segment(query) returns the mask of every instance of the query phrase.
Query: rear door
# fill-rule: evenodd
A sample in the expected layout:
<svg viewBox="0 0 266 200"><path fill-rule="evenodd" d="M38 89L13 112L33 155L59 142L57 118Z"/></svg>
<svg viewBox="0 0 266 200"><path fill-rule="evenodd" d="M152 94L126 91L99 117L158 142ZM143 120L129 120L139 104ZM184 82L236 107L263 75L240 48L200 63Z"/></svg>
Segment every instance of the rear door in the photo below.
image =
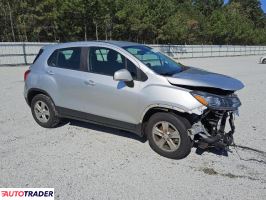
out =
<svg viewBox="0 0 266 200"><path fill-rule="evenodd" d="M82 60L83 55L85 55L87 48L77 47L72 47L70 48L65 48L56 50L50 57L48 60L48 64L49 66L47 70L47 74L52 77L52 80L56 82L56 94L53 94L53 98L57 107L58 107L59 111L63 111L68 110L68 111L75 110L82 110L87 102L86 95L84 95L84 90L87 90L89 88L83 83L86 78L86 66Z"/></svg>

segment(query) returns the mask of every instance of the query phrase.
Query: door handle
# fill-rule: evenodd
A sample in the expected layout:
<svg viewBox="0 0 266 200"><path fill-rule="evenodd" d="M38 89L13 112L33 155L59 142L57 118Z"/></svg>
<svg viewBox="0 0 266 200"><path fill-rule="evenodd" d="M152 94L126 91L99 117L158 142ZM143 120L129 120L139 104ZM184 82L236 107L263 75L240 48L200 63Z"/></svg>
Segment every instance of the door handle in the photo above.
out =
<svg viewBox="0 0 266 200"><path fill-rule="evenodd" d="M51 70L47 70L47 74L52 75L56 74Z"/></svg>
<svg viewBox="0 0 266 200"><path fill-rule="evenodd" d="M84 83L89 86L94 86L95 84L96 83L92 80L87 80L89 81L85 80Z"/></svg>

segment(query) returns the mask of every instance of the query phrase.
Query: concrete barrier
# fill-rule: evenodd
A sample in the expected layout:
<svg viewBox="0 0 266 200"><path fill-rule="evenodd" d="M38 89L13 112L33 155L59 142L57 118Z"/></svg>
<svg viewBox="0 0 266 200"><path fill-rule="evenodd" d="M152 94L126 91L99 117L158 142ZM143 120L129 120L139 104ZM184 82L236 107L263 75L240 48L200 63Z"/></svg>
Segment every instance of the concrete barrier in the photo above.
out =
<svg viewBox="0 0 266 200"><path fill-rule="evenodd" d="M182 58L205 57L235 56L258 55L266 54L266 46L250 46L228 45L160 45L150 44L149 46L158 50L172 57L177 59ZM28 42L24 43L20 42L12 43L14 42L0 42L0 66L9 65L27 65L32 63L39 50L44 46L50 44L54 43L42 43Z"/></svg>
<svg viewBox="0 0 266 200"><path fill-rule="evenodd" d="M39 43L29 42L25 43L19 42L12 43L14 42L0 42L0 66L7 65L26 65L31 64L41 48L44 46L53 43Z"/></svg>
<svg viewBox="0 0 266 200"><path fill-rule="evenodd" d="M266 46L249 46L229 45L149 45L152 47L160 51L165 53L170 56L176 58L183 58L204 57L213 57L232 56L236 56L255 55L259 55L266 54Z"/></svg>

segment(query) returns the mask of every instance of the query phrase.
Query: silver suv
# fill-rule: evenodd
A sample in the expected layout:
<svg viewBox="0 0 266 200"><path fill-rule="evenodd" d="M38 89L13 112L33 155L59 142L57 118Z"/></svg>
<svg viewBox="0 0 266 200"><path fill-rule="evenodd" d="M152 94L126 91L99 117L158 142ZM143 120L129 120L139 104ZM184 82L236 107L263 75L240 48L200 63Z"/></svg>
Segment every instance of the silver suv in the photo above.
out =
<svg viewBox="0 0 266 200"><path fill-rule="evenodd" d="M241 104L235 92L245 86L241 82L233 78L180 64L163 54L147 46L135 43L117 41L93 42L80 42L49 45L42 48L28 71L24 73L25 85L24 93L26 101L30 105L33 117L40 126L47 128L56 127L62 118L70 118L104 125L131 132L147 138L152 149L161 155L169 158L180 159L185 157L189 154L194 142L201 148L213 147L226 148L232 143L234 130L234 116ZM227 118L231 128L229 132L225 132Z"/></svg>

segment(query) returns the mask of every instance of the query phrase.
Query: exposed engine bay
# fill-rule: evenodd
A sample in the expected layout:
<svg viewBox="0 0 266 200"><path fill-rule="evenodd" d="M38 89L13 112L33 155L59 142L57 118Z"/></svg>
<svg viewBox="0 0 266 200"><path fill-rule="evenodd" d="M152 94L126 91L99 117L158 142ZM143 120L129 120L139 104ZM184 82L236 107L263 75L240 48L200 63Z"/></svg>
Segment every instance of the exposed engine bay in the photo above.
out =
<svg viewBox="0 0 266 200"><path fill-rule="evenodd" d="M195 112L190 120L192 126L189 132L192 139L199 144L199 147L204 148L211 146L219 147L223 148L227 147L233 143L233 135L235 130L234 119L235 114L238 114L238 108L240 107L241 103L235 92L243 88L244 87L243 83L236 79L226 76L191 67L186 67L186 69L180 73L175 74L170 77L167 77L169 82L173 85L190 90L191 95L201 103L205 108L200 115ZM228 122L231 129L227 132L224 131Z"/></svg>
<svg viewBox="0 0 266 200"><path fill-rule="evenodd" d="M223 148L230 146L233 142L233 135L235 130L234 119L235 111L225 111L209 110L209 109L205 111L205 112L199 119L196 123L194 123L189 131L195 142L198 142L199 147L204 149L205 148L212 146ZM228 132L225 131L226 123L229 123L230 129Z"/></svg>
<svg viewBox="0 0 266 200"><path fill-rule="evenodd" d="M194 115L191 120L192 124L191 130L189 128L189 133L192 139L197 143L198 143L198 147L204 149L210 147L226 148L233 144L233 135L235 131L235 127L234 123L235 115L238 115L238 109L241 104L240 100L235 93L231 90L225 90L217 88L200 87L190 86L184 86L176 85L176 86L192 90L191 94L201 103L206 106L206 109L204 110L202 115ZM226 128L227 124L230 130L226 132Z"/></svg>
<svg viewBox="0 0 266 200"><path fill-rule="evenodd" d="M218 91L212 99L218 98L215 100L210 100L209 96L213 95L206 95L203 91L203 96L201 92L193 92L193 95L200 95L198 98L204 97L208 102L205 104L207 108L203 113L196 121L196 123L192 125L192 131L194 128L194 135L195 133L194 141L198 141L198 147L203 148L203 149L208 147L213 146L220 148L225 148L233 144L233 135L235 131L234 118L237 113L238 115L238 108L241 104L237 96L231 91L225 91L223 92L219 91L222 95L217 95ZM230 129L227 133L225 130L227 123L229 124ZM195 126L197 131L199 132L195 132ZM200 102L204 100L199 99Z"/></svg>

